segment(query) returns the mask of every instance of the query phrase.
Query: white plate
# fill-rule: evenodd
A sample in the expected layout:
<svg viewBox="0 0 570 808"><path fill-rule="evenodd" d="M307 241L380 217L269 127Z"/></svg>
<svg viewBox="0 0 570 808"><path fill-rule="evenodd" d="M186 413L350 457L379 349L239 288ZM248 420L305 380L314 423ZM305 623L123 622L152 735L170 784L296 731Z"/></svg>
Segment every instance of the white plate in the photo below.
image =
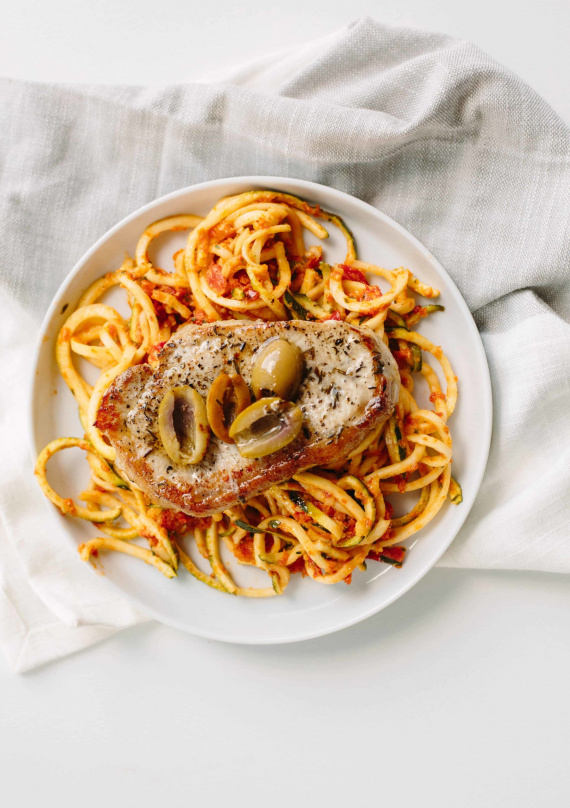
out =
<svg viewBox="0 0 570 808"><path fill-rule="evenodd" d="M406 265L423 281L440 289L445 311L421 322L419 330L444 348L459 379L459 403L449 423L454 441L454 474L462 483L464 499L459 507L447 503L435 519L410 542L411 549L401 570L370 561L367 572L355 572L351 586L340 583L329 587L294 575L284 596L266 599L233 598L208 588L182 570L179 578L169 581L150 567L117 553L105 554L102 561L106 580L134 602L145 613L175 627L213 639L243 643L280 643L312 638L355 624L390 604L410 588L434 565L456 536L468 514L482 480L489 450L492 416L490 379L485 354L476 326L456 286L430 252L396 222L365 203L336 190L310 182L276 177L246 177L217 180L183 189L155 201L132 214L104 235L82 258L57 293L43 324L36 355L31 400L31 440L34 454L56 436L82 435L74 398L59 377L54 358L55 337L67 315L62 308L74 305L82 292L98 276L119 266L127 250L132 256L139 234L154 220L184 212L205 214L221 197L257 188L271 188L291 192L342 216L355 235L359 258L390 268ZM87 465L81 451L60 453L49 465L50 478L59 491L77 493L88 480ZM46 530L64 531L74 546L96 534L91 524L63 517L46 502ZM228 562L241 585L267 586L266 575L254 569L237 566L233 561ZM184 242L184 233L166 237L156 251L156 263L166 268L174 250ZM339 260L344 256L342 236L331 226L331 238L323 243L327 260Z"/></svg>

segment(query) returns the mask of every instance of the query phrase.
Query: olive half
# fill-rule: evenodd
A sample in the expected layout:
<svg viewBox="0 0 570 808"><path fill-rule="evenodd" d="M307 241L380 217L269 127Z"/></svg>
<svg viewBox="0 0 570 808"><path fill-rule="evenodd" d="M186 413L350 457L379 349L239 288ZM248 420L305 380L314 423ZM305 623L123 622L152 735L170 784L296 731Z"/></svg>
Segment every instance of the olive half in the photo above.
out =
<svg viewBox="0 0 570 808"><path fill-rule="evenodd" d="M247 458L259 458L277 451L292 442L299 433L304 419L300 408L291 402L277 397L259 399L239 414L233 422L229 430L229 436L234 440L241 455Z"/></svg>
<svg viewBox="0 0 570 808"><path fill-rule="evenodd" d="M210 439L210 433L204 400L198 392L189 386L181 386L173 389L166 393L160 404L158 412L158 424L160 437L166 453L174 463L184 465L195 464L201 461L206 453Z"/></svg>
<svg viewBox="0 0 570 808"><path fill-rule="evenodd" d="M252 368L251 384L255 397L274 396L290 400L294 398L297 393L302 380L305 364L303 352L295 345L282 338L273 338L268 341L260 348Z"/></svg>
<svg viewBox="0 0 570 808"><path fill-rule="evenodd" d="M208 420L213 433L222 441L233 444L234 440L229 435L228 430L234 420L251 402L250 392L243 378L238 374L229 375L225 373L221 373L212 384L207 396L206 406Z"/></svg>

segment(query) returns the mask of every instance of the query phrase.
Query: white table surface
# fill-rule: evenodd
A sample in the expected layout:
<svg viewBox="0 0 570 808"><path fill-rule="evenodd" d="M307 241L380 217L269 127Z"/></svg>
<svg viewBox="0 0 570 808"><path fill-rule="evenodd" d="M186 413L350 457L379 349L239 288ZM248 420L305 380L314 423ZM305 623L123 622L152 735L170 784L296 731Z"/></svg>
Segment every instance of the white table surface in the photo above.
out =
<svg viewBox="0 0 570 808"><path fill-rule="evenodd" d="M281 647L236 647L198 639L152 623L123 633L90 650L22 676L15 676L0 657L0 804L5 808L96 806L207 806L366 805L478 808L566 808L570 803L570 701L567 694L570 671L570 578L556 575L436 570L393 606L361 625L321 640ZM360 15L369 14L390 23L428 27L473 40L539 90L570 124L569 0L385 0L382 4L369 0L290 0L285 4L225 0L200 4L179 0L17 0L0 0L0 74L29 79L116 83L177 81L330 32Z"/></svg>

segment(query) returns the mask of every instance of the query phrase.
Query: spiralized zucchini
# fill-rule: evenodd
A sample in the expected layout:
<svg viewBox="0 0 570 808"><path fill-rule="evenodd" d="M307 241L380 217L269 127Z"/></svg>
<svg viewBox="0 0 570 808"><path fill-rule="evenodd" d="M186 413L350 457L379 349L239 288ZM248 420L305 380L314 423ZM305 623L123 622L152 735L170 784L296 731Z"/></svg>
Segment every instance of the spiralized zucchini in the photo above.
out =
<svg viewBox="0 0 570 808"><path fill-rule="evenodd" d="M435 298L440 294L403 267L388 269L358 260L352 233L339 217L290 194L260 189L220 200L204 219L189 213L172 216L150 224L140 236L133 259L127 256L119 268L102 276L86 290L62 326L55 346L59 370L77 401L85 438L56 438L39 455L35 469L42 491L61 512L91 522L102 535L84 542L78 550L85 561L107 552L120 552L137 558L173 579L180 564L198 581L221 593L252 597L281 596L296 571L326 585L349 580L368 558L401 567L406 549L398 545L430 523L448 498L457 505L462 499L461 486L451 477L452 441L447 422L457 402L457 381L445 353L415 329L425 317L444 309L436 303L418 304L416 297ZM343 320L373 330L392 350L400 368L401 386L397 409L387 422L364 436L360 444L343 460L328 467L310 469L231 509L199 520L158 507L113 468L115 453L94 424L104 391L121 372L141 362L155 363L160 348L182 325L227 319L284 320L292 318L311 320ZM218 439L232 443L224 405L232 404L234 419L250 405L250 392L240 376L219 375L206 402L196 401ZM59 494L47 480L47 467L52 456L69 447L85 451L91 479L79 498L85 506ZM173 272L154 266L148 253L152 242L166 232L189 230L187 246L173 255ZM344 262L330 265L323 260L321 245L306 246L305 235L324 241L329 237L323 222L336 226L347 240ZM255 566L269 576L271 586L261 588L239 587L222 554L227 552L240 564ZM123 289L130 309L128 320L101 299L113 288ZM205 446L175 444L172 455L185 451L186 462L200 462ZM427 383L432 410L421 407L413 396L419 376ZM418 499L406 513L393 516L397 498L414 491ZM77 358L99 369L100 377L92 387L82 374ZM199 554L209 562L211 572L204 572L189 553L190 535ZM427 355L438 362L445 385L426 359ZM260 375L259 388L269 386Z"/></svg>

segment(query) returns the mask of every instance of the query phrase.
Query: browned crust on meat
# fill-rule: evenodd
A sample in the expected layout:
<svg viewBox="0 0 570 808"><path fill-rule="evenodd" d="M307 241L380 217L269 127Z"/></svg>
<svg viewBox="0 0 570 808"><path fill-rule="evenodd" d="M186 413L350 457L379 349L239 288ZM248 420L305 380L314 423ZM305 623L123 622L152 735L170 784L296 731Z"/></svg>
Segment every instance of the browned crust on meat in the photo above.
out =
<svg viewBox="0 0 570 808"><path fill-rule="evenodd" d="M151 366L145 365L139 365L127 369L108 389L104 396L96 415L95 425L101 432L111 439L112 434L119 430L121 423L121 416L118 406L120 399L120 392L122 388L128 386L136 376L140 376L141 371L148 369L147 375L149 379L153 375Z"/></svg>
<svg viewBox="0 0 570 808"><path fill-rule="evenodd" d="M116 467L126 478L135 482L154 503L166 508L173 508L194 516L206 516L245 501L260 494L272 485L286 481L295 474L312 467L334 463L350 454L378 423L387 419L393 411L393 403L388 395L387 380L379 368L376 377L376 387L360 418L344 428L336 440L308 441L301 433L293 443L272 455L254 460L246 466L230 471L208 472L208 479L198 486L174 484L164 480L157 481L151 467L144 457L129 456L124 450L117 451ZM115 380L105 394L95 424L110 441L115 446L122 419L120 411L121 390L136 381L141 386L153 376L153 370L147 364L129 369ZM359 329L363 344L374 353L376 347L374 335L367 336ZM215 323L207 326L192 326L207 332L217 333Z"/></svg>

